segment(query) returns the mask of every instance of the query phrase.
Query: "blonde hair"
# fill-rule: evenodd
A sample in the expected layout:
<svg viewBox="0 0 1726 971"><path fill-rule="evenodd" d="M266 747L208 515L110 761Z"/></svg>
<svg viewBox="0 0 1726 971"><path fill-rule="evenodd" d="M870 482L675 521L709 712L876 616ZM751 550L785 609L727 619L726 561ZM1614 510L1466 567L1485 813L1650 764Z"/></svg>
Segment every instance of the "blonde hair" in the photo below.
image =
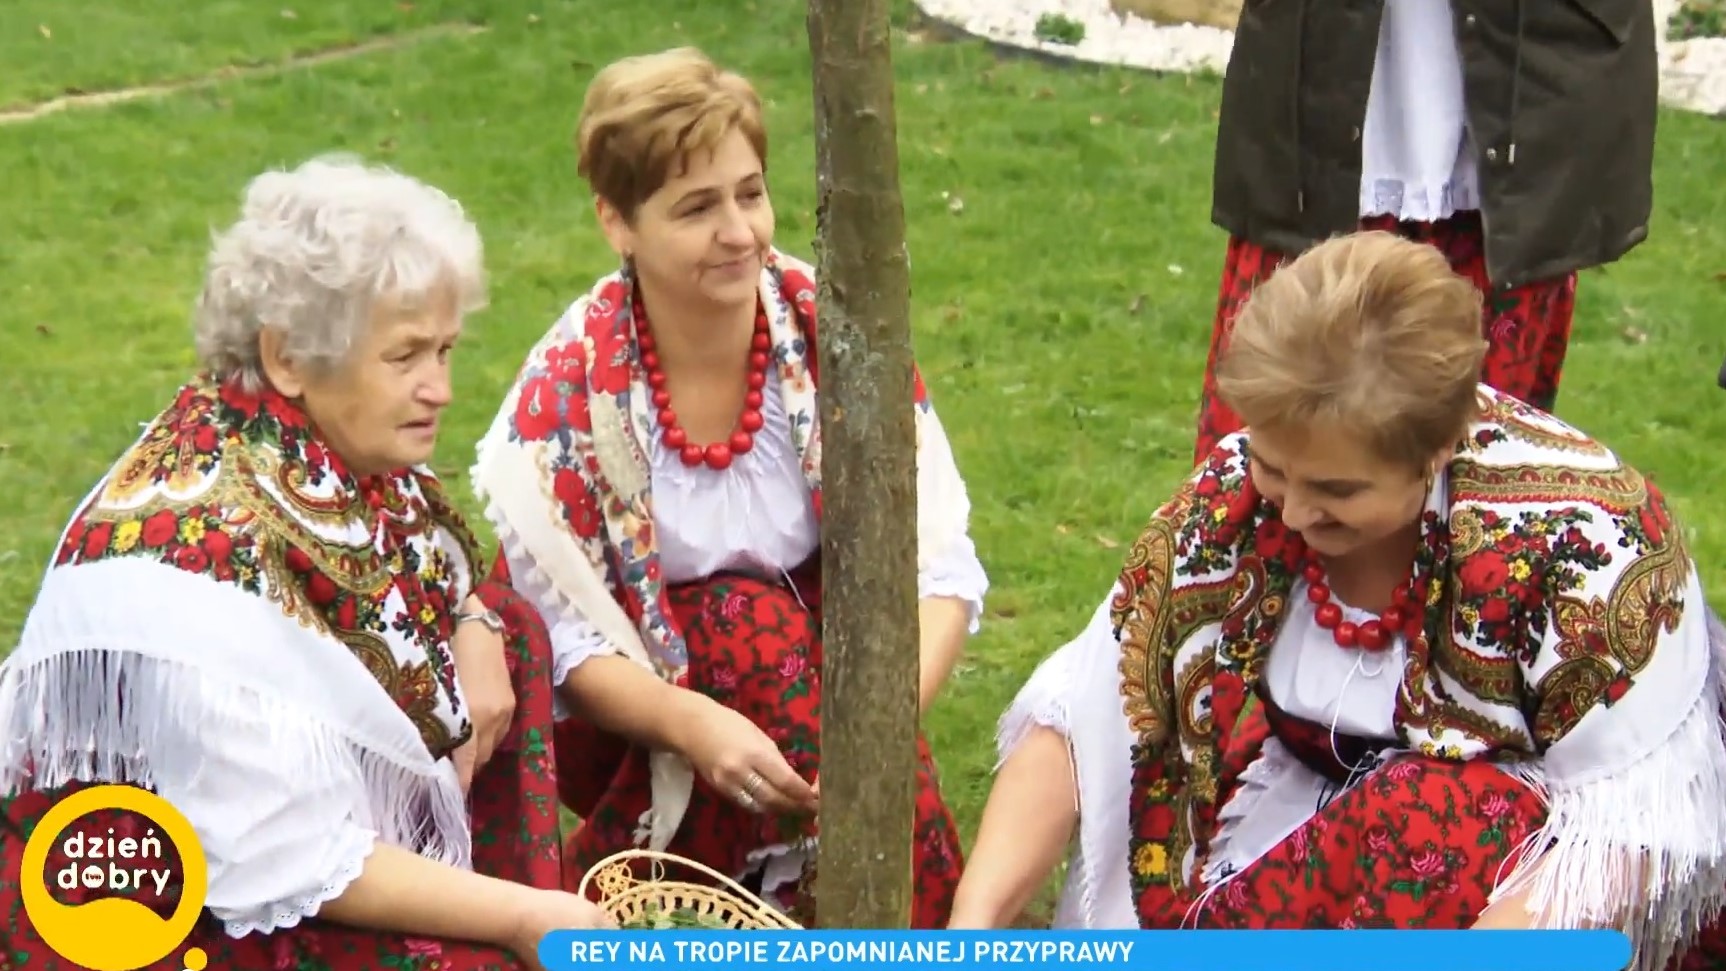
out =
<svg viewBox="0 0 1726 971"><path fill-rule="evenodd" d="M1455 272L1438 249L1375 230L1335 238L1309 249L1258 287L1240 313L1217 371L1218 393L1247 426L1300 430L1324 425L1356 435L1383 460L1416 468L1461 438L1478 414L1477 391L1486 343L1482 336L1482 297L1475 285Z"/></svg>
<svg viewBox="0 0 1726 971"><path fill-rule="evenodd" d="M640 205L672 179L693 153L711 151L735 129L742 132L766 168L768 152L760 98L751 84L738 74L722 70L697 48L683 47L649 55L626 57L605 67L594 77L586 93L577 132L578 171L594 192L631 221Z"/></svg>

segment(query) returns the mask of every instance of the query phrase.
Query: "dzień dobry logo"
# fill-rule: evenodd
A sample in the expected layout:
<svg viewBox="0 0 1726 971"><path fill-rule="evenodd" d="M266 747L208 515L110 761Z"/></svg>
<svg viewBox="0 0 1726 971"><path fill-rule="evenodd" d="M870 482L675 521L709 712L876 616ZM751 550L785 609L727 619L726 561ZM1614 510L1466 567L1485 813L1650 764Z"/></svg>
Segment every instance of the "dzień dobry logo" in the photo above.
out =
<svg viewBox="0 0 1726 971"><path fill-rule="evenodd" d="M54 805L41 819L26 843L19 877L26 915L45 944L66 960L94 971L134 971L166 958L189 937L200 916L207 893L207 864L194 830L182 814L161 797L132 786L108 785L81 790ZM170 883L174 868L166 851L169 845L178 853L182 892L175 910L166 920L127 894L141 890L159 893ZM136 836L116 837L110 827L82 817L105 810L131 811L153 823ZM48 883L63 889L113 893L79 905L64 905L53 897ZM194 947L184 957L187 971L204 971L208 956ZM58 847L63 863L50 869L49 854Z"/></svg>

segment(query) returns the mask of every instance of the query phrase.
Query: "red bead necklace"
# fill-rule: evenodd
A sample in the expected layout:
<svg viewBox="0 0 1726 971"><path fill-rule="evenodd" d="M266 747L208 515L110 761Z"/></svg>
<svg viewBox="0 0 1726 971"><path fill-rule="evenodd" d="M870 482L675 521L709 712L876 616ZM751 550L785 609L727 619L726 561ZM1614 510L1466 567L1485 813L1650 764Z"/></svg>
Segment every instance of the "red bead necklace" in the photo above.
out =
<svg viewBox="0 0 1726 971"><path fill-rule="evenodd" d="M1421 621L1417 586L1412 575L1392 592L1392 604L1375 618L1358 625L1344 620L1341 607L1333 602L1323 566L1314 558L1309 557L1303 567L1303 576L1308 583L1307 599L1316 606L1316 621L1320 627L1331 632L1336 643L1345 648L1357 647L1368 652L1380 652L1392 644L1397 633L1412 638Z"/></svg>
<svg viewBox="0 0 1726 971"><path fill-rule="evenodd" d="M684 466L693 467L703 464L716 471L729 467L735 456L749 452L753 448L754 435L765 424L761 412L771 342L765 308L758 302L751 343L745 400L735 430L726 441L703 446L690 442L673 409L665 375L661 369L649 320L638 298L632 303L641 362L646 372L664 445L677 450Z"/></svg>

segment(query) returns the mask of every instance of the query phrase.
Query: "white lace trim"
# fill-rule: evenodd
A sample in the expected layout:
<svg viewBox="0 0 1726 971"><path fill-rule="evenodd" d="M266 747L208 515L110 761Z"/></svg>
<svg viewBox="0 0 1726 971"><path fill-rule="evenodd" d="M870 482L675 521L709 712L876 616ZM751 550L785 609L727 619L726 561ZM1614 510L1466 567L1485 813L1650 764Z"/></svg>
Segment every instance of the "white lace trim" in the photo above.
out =
<svg viewBox="0 0 1726 971"><path fill-rule="evenodd" d="M296 927L304 920L316 917L323 905L342 896L363 871L377 844L370 834L357 829L348 831L348 838L339 855L343 861L321 886L307 894L271 905L265 917L230 917L227 911L212 908L212 913L223 920L224 932L236 940L252 933L267 934Z"/></svg>

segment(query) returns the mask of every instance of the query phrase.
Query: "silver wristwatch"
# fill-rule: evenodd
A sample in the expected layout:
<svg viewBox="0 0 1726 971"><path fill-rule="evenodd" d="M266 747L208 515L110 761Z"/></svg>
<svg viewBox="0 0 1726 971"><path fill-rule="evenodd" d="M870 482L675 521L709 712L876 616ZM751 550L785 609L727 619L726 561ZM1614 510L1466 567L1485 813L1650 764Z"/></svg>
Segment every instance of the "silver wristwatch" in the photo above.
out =
<svg viewBox="0 0 1726 971"><path fill-rule="evenodd" d="M495 633L504 633L504 623L500 615L494 610L487 609L479 612L459 611L455 614L456 625L470 621L477 621Z"/></svg>

